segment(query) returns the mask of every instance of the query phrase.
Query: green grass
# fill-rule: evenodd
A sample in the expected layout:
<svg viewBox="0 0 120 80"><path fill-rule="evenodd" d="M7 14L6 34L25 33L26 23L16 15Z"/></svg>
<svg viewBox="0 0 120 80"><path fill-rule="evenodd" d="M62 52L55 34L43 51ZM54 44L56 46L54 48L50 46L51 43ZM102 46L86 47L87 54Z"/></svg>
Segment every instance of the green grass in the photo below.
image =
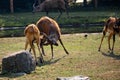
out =
<svg viewBox="0 0 120 80"><path fill-rule="evenodd" d="M68 18L66 14L67 13L63 13L63 14L59 20L57 20L57 16L60 14L56 12L50 12L49 16L55 19L58 23L59 24L77 24L75 25L79 24L88 23L103 22L110 16L115 16L115 12L113 11L81 11L81 12L80 11L76 12L70 12L69 15L70 17ZM30 12L25 12L27 13L22 13L6 14L0 14L0 27L5 27L20 26L25 26L32 23L36 23L42 16L45 16L45 12L41 12L33 14ZM60 26L62 30L62 33L74 33L89 32L93 32L102 31L103 26L97 26L93 28L92 28L88 26L84 26L76 28L76 26L68 27L68 28L61 26ZM23 32L20 30L9 30L5 31L0 31L0 37L9 36L19 36L23 35ZM120 15L118 14L117 16L119 17ZM85 27L87 28L84 28Z"/></svg>
<svg viewBox="0 0 120 80"><path fill-rule="evenodd" d="M78 75L82 75L90 77L91 80L119 80L120 78L120 41L117 35L116 37L116 41L115 45L114 54L111 54L108 52L107 37L105 37L101 50L103 52L98 52L98 47L100 43L100 40L102 36L102 34L88 34L88 37L86 38L85 39L84 34L69 34L65 35L61 35L63 36L61 37L65 46L69 52L71 54L67 55L66 55L63 49L60 44L58 47L54 47L54 59L50 60L51 58L51 53L50 46L45 47L46 56L44 58L45 62L41 66L37 66L35 71L34 71L30 74L29 74L22 76L17 76L19 77L8 75L4 75L0 77L1 80L42 80L55 80L57 76L58 77L68 77ZM0 38L0 62L4 56L8 55L17 51L23 50L24 48L25 41L25 37L14 37L10 38ZM38 53L37 56L39 56Z"/></svg>
<svg viewBox="0 0 120 80"><path fill-rule="evenodd" d="M67 18L67 17L66 13L63 13L63 14L59 20L57 22L60 24L64 24L75 23L79 23L94 22L99 22L103 21L110 16L115 16L115 12L113 11L83 11L79 12L70 12L69 14L70 18ZM40 17L45 16L45 13L43 12L41 12L33 14L29 12L27 13L22 13L6 14L0 14L0 26L24 26L31 23L36 23ZM58 17L59 13L52 12L48 15L51 17L55 19L56 21L57 19L57 15ZM120 16L119 14L116 16Z"/></svg>

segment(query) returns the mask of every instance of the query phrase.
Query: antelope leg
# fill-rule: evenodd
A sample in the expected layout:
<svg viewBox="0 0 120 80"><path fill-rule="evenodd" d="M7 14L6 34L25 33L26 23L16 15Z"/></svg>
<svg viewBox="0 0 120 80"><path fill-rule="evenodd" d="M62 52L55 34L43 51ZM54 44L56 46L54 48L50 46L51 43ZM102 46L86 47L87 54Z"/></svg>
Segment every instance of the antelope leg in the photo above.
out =
<svg viewBox="0 0 120 80"><path fill-rule="evenodd" d="M66 54L70 54L69 53L64 46L62 40L60 38L59 40L66 53Z"/></svg>

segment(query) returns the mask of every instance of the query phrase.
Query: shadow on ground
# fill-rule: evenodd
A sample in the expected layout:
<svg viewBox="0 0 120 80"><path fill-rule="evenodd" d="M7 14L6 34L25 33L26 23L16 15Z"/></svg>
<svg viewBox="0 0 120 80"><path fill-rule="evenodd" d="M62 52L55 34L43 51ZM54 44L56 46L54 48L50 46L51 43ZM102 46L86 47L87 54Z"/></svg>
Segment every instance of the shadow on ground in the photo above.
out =
<svg viewBox="0 0 120 80"><path fill-rule="evenodd" d="M111 57L115 59L120 60L120 55L116 55L116 53L112 52L105 52L99 51L103 54L102 55L109 57Z"/></svg>
<svg viewBox="0 0 120 80"><path fill-rule="evenodd" d="M55 63L62 59L66 57L68 55L64 55L66 56L63 56L57 59L51 59L46 61L45 59L44 62L42 64L38 64L39 68L41 66L54 64Z"/></svg>

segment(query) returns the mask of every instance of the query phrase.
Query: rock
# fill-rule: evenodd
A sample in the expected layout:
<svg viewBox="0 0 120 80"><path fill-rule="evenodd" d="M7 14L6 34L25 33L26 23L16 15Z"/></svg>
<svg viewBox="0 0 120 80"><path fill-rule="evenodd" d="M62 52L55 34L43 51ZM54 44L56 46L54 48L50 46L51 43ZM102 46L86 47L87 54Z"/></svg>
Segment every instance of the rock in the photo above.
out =
<svg viewBox="0 0 120 80"><path fill-rule="evenodd" d="M90 78L89 77L81 76L82 75L78 76L68 77L59 77L55 79L57 80L90 80Z"/></svg>
<svg viewBox="0 0 120 80"><path fill-rule="evenodd" d="M11 73L10 77L11 76L16 76L14 77L22 76L26 75L26 73L20 72L18 73Z"/></svg>
<svg viewBox="0 0 120 80"><path fill-rule="evenodd" d="M20 52L16 52L7 56L2 59L2 74L11 73L20 73L18 72L22 73L20 72L26 73L30 73L30 72L35 70L36 64L36 63L30 52L26 51L18 51Z"/></svg>

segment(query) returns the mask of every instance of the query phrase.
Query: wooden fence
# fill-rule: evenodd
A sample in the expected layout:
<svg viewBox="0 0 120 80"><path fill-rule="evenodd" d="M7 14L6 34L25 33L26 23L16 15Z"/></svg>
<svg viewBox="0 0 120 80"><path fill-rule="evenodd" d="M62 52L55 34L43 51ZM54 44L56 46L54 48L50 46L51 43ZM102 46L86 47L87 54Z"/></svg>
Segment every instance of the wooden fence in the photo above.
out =
<svg viewBox="0 0 120 80"><path fill-rule="evenodd" d="M76 23L70 24L63 24L65 25L61 24L60 25L61 30L63 30L62 33L68 33L73 32L71 33L76 33L87 32L85 33L94 32L101 32L102 28L103 28L104 22L100 22L96 23L88 23L76 24L78 23L74 24ZM25 26L2 26L4 27L0 27L0 37L4 37L19 36L23 36L24 35L23 32L25 31L23 31L25 28Z"/></svg>

